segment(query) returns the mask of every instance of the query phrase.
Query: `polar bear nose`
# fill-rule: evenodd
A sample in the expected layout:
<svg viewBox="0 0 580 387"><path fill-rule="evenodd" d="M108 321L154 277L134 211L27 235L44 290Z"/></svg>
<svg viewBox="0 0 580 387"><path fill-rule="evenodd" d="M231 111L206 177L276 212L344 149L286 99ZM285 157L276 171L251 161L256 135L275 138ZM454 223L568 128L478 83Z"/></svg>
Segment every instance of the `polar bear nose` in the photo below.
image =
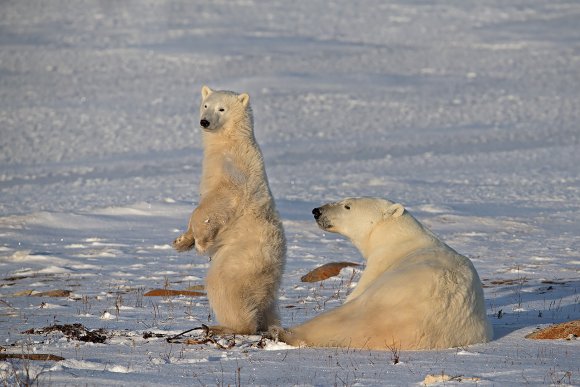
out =
<svg viewBox="0 0 580 387"><path fill-rule="evenodd" d="M208 128L210 124L211 123L207 120L205 119L201 119L203 120L200 120L200 125L204 128Z"/></svg>
<svg viewBox="0 0 580 387"><path fill-rule="evenodd" d="M315 208L312 210L312 214L313 214L315 219L317 220L322 214L319 208Z"/></svg>

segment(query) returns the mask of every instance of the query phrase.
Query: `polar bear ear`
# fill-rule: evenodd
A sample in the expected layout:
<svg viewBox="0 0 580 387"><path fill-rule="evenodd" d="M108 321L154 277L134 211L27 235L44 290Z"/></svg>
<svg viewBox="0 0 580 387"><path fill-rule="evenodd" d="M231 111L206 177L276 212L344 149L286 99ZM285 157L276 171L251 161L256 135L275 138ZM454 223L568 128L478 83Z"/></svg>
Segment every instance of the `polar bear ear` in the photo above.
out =
<svg viewBox="0 0 580 387"><path fill-rule="evenodd" d="M399 217L404 214L405 209L403 205L398 203L397 203L390 205L383 213L384 218L390 217L395 218Z"/></svg>
<svg viewBox="0 0 580 387"><path fill-rule="evenodd" d="M202 98L204 99L213 92L213 90L207 86L203 85L201 90Z"/></svg>
<svg viewBox="0 0 580 387"><path fill-rule="evenodd" d="M242 104L245 108L249 103L250 98L249 95L246 93L241 93L243 94L239 94L237 98Z"/></svg>

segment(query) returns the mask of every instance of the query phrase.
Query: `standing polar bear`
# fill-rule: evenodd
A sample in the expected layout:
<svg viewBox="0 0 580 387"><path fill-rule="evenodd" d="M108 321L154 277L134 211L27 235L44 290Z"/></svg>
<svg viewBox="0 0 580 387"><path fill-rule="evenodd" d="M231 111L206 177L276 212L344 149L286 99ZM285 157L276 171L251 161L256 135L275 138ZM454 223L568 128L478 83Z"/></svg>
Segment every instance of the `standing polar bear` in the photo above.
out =
<svg viewBox="0 0 580 387"><path fill-rule="evenodd" d="M342 305L289 330L279 330L278 335L281 340L293 345L347 347L377 349L397 348L406 350L448 348L490 341L492 337L492 327L487 319L481 283L477 273L470 260L452 249L424 227L400 204L377 198L351 198L314 209L313 213L320 229L341 234L349 238L368 262L357 286Z"/></svg>
<svg viewBox="0 0 580 387"><path fill-rule="evenodd" d="M277 297L285 263L286 245L283 227L278 215L268 182L261 151L255 139L253 129L253 118L248 94L213 90L204 85L201 90L200 123L203 130L204 153L200 189L200 202L191 215L187 231L173 241L174 248L180 252L195 248L200 253L205 253L212 257L206 279L206 289L210 305L220 326L212 327L215 332L249 334L267 330L271 326L279 324Z"/></svg>

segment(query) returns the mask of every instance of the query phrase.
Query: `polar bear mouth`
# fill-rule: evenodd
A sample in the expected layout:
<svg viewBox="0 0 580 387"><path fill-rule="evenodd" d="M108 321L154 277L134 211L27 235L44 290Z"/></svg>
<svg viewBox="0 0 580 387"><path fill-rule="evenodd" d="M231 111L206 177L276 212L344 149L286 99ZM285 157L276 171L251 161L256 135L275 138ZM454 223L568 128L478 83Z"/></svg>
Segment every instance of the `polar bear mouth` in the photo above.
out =
<svg viewBox="0 0 580 387"><path fill-rule="evenodd" d="M320 209L322 208L315 208L311 211L318 225L321 229L326 230L331 229L332 225L330 222Z"/></svg>
<svg viewBox="0 0 580 387"><path fill-rule="evenodd" d="M329 230L334 227L333 226L329 220L325 216L321 216L317 218L316 217L316 222L319 227L320 228L324 230Z"/></svg>

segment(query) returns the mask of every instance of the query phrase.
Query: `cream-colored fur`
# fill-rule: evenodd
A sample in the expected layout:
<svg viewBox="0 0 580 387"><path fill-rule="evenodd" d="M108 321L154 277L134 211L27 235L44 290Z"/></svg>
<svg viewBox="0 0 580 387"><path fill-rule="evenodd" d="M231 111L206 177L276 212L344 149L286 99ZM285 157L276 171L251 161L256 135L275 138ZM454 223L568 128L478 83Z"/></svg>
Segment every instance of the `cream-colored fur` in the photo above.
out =
<svg viewBox="0 0 580 387"><path fill-rule="evenodd" d="M281 340L293 345L347 347L377 349L430 349L455 347L490 341L492 337L492 328L487 319L481 283L475 268L469 259L455 251L422 226L402 205L378 198L350 198L339 202L327 204L312 211L321 229L341 234L349 238L360 251L367 263L359 282L344 304L291 329L276 331Z"/></svg>
<svg viewBox="0 0 580 387"><path fill-rule="evenodd" d="M267 180L262 154L254 136L252 111L250 107L248 94L238 94L227 91L216 91L204 86L202 90L202 102L200 108L200 124L203 130L204 155L200 188L200 203L191 215L187 231L176 239L173 244L178 251L184 251L194 248L200 253L208 254L211 258L206 280L206 289L209 301L220 327L216 327L218 331L249 334L267 330L271 326L279 323L277 296L285 263L286 245L284 233Z"/></svg>

